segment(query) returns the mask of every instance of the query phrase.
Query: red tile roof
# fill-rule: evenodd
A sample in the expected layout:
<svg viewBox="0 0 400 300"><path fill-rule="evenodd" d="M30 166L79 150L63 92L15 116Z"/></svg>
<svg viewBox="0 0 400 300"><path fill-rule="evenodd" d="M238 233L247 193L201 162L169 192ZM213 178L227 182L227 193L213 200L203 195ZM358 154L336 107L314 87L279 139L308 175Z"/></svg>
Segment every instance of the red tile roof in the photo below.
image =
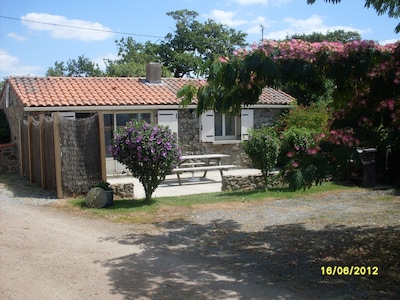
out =
<svg viewBox="0 0 400 300"><path fill-rule="evenodd" d="M177 105L181 102L176 96L177 91L184 85L190 82L198 86L205 84L204 80L192 79L170 78L163 78L161 84L149 84L144 79L128 77L10 77L8 80L10 87L15 93L25 107L46 107L69 106L113 106L136 105ZM294 99L290 96L280 91L270 88L265 88L260 98L260 104L277 105L289 105Z"/></svg>

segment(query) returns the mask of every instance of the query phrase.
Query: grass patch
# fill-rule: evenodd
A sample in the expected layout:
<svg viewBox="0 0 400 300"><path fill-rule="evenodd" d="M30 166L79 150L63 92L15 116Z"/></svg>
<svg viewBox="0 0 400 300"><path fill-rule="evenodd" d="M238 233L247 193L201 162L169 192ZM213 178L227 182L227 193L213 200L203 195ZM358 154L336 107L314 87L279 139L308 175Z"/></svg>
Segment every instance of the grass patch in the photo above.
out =
<svg viewBox="0 0 400 300"><path fill-rule="evenodd" d="M184 219L191 209L196 208L208 207L211 205L216 205L229 208L234 203L250 203L259 202L276 199L291 199L298 198L325 193L348 190L356 190L360 188L356 187L340 185L328 182L308 189L294 192L285 187L272 188L267 191L237 191L227 192L209 193L171 197L162 197L153 199L150 201L126 199L116 199L112 206L100 209L89 208L86 206L84 198L77 198L68 201L68 205L73 209L90 216L100 217L114 222L123 223L148 223L180 219Z"/></svg>

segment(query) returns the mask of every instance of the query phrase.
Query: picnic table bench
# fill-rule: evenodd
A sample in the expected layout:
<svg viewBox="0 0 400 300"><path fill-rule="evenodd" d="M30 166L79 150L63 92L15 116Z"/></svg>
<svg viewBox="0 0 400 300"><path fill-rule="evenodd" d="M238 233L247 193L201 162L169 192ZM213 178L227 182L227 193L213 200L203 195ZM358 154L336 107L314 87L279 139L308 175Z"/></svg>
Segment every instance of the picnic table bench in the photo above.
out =
<svg viewBox="0 0 400 300"><path fill-rule="evenodd" d="M228 157L230 155L222 154L202 154L200 155L190 155L182 156L182 162L175 168L170 172L173 174L177 174L178 180L180 185L182 185L180 175L185 172L192 172L192 176L191 181L199 181L194 176L194 172L199 171L204 172L203 177L206 177L208 171L212 171L216 170L220 171L220 172L222 178L223 172L236 167L235 165L221 165L221 158Z"/></svg>

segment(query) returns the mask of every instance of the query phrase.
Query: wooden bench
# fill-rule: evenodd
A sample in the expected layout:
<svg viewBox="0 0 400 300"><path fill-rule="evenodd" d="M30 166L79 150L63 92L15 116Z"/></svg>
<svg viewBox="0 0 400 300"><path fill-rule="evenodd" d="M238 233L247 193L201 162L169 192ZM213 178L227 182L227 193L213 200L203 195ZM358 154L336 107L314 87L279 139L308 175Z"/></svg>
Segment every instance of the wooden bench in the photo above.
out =
<svg viewBox="0 0 400 300"><path fill-rule="evenodd" d="M203 177L206 177L207 173L207 171L210 171L219 170L222 178L223 172L224 171L226 171L230 169L236 168L236 166L234 165L203 165L199 166L187 167L186 166L174 168L171 172L171 174L177 174L178 180L180 185L182 185L180 175L181 174L185 172L192 172L192 174L197 171L204 171L204 173ZM188 165L190 164L189 162Z"/></svg>

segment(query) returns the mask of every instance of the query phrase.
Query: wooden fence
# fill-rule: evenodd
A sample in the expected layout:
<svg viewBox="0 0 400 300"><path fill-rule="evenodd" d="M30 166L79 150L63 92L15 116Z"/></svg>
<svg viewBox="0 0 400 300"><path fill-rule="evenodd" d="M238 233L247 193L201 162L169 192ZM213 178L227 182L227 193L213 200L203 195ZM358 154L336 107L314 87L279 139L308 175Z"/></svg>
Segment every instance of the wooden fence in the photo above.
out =
<svg viewBox="0 0 400 300"><path fill-rule="evenodd" d="M20 133L21 137L19 151L20 162L19 167L21 176L28 177L31 182L41 184L42 188L54 191L58 198L75 195L84 194L99 181L106 180L105 157L104 123L102 114L96 114L88 118L72 119L61 118L58 113L54 113L52 117L42 114L31 116L21 122Z"/></svg>

